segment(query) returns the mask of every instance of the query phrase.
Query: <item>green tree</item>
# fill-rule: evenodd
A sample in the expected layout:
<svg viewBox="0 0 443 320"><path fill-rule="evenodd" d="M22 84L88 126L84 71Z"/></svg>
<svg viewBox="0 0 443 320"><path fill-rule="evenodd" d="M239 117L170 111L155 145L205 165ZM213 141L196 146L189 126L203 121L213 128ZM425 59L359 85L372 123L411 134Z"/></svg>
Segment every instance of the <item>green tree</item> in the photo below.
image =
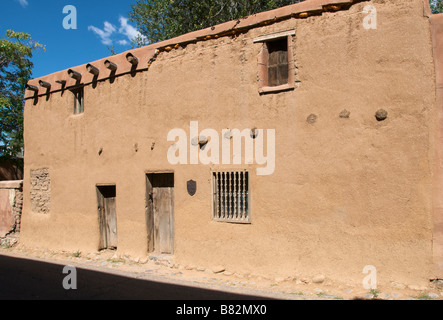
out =
<svg viewBox="0 0 443 320"><path fill-rule="evenodd" d="M443 0L430 0L431 9L433 14L442 13L443 11Z"/></svg>
<svg viewBox="0 0 443 320"><path fill-rule="evenodd" d="M29 34L21 32L15 32L9 29L3 39L0 39L0 156L10 158L14 158L23 149L23 121L24 93L25 87L32 74L33 63L31 61L33 50L44 48L41 44L32 40Z"/></svg>
<svg viewBox="0 0 443 320"><path fill-rule="evenodd" d="M146 37L144 43L136 43L137 46L148 43L153 43L175 37L186 33L205 28L224 22L237 19L260 12L273 9L287 5L304 1L304 0L211 0L204 1L188 0L136 0L135 4L131 5L131 10L129 14L130 20L136 24L136 27L142 35Z"/></svg>

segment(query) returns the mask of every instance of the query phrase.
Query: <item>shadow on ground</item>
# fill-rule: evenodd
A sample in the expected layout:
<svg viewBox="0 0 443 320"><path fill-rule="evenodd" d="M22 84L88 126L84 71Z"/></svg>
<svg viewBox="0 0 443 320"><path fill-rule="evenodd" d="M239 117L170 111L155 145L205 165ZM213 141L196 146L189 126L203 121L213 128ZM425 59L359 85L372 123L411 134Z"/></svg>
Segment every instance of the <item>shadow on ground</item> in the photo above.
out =
<svg viewBox="0 0 443 320"><path fill-rule="evenodd" d="M63 281L71 273L63 274L64 266L55 264L0 255L0 300L7 300L266 300L262 297L244 295L220 291L173 284L169 284L148 280L131 278L118 275L77 268L77 290L64 290Z"/></svg>

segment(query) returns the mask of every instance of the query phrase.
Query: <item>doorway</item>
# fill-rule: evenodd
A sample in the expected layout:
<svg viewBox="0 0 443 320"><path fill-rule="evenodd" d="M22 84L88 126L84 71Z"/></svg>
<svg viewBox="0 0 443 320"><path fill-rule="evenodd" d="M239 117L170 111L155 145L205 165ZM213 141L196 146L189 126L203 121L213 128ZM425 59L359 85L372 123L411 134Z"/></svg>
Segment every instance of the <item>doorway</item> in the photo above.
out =
<svg viewBox="0 0 443 320"><path fill-rule="evenodd" d="M115 185L111 186L97 186L98 213L99 219L100 231L100 235L99 250L106 249L117 249L117 227L116 204L116 186Z"/></svg>
<svg viewBox="0 0 443 320"><path fill-rule="evenodd" d="M153 173L146 175L146 208L148 239L148 250L150 253L165 254L174 254L174 173Z"/></svg>

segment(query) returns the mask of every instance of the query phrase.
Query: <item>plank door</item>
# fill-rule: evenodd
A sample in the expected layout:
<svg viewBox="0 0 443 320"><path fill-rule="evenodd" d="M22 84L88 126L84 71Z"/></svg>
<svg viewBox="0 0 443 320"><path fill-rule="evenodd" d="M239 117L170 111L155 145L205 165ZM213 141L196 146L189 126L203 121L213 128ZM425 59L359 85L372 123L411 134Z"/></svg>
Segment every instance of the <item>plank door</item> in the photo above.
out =
<svg viewBox="0 0 443 320"><path fill-rule="evenodd" d="M117 227L116 204L116 186L98 186L97 189L98 209L100 229L100 238L99 249L117 249Z"/></svg>
<svg viewBox="0 0 443 320"><path fill-rule="evenodd" d="M174 173L162 173L160 174L147 174L147 216L148 238L148 246L149 252L154 252L160 254L174 254Z"/></svg>

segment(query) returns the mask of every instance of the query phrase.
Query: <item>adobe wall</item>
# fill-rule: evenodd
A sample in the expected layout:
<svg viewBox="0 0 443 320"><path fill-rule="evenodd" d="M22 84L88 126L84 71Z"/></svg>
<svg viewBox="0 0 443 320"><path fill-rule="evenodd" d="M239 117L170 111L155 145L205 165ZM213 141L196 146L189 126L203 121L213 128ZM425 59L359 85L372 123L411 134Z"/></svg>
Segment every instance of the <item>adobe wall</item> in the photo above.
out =
<svg viewBox="0 0 443 320"><path fill-rule="evenodd" d="M175 172L175 262L209 267L221 264L233 272L286 276L310 277L320 273L330 278L361 284L363 267L370 264L377 268L379 282L427 282L432 272L432 148L435 108L435 80L429 20L423 15L423 0L395 0L387 2L374 0L355 4L349 10L325 13L305 19L292 19L253 29L236 37L226 37L200 42L159 54L149 71L124 76L85 87L85 114L72 115L73 97L69 91L52 93L49 98L27 99L25 109L25 139L24 206L21 241L24 245L85 252L98 250L99 234L96 191L96 184L115 184L117 189L118 252L135 256L146 256L147 242L145 207L145 172ZM257 165L170 165L166 157L173 142L166 141L169 131L177 127L189 133L190 121L198 121L200 130L211 128L221 133L224 128L276 129L276 169L271 176L256 176ZM258 57L262 44L252 42L258 36L295 28L294 49L295 90L265 95L258 94ZM247 226L212 221L211 170L245 168L250 171L252 223ZM47 168L50 182L50 207L46 213L34 210L32 200L32 171ZM377 30L365 30L363 7L372 3L378 10ZM187 193L186 181L197 180L197 194L192 197ZM374 115L381 108L389 113L385 121L378 122Z"/></svg>
<svg viewBox="0 0 443 320"><path fill-rule="evenodd" d="M1 181L0 184L0 246L11 246L17 243L20 231L23 199L22 180L17 180L15 181Z"/></svg>
<svg viewBox="0 0 443 320"><path fill-rule="evenodd" d="M443 205L441 195L443 191L443 169L441 160L443 157L443 147L442 143L443 139L443 88L443 44L442 40L443 34L443 14L437 14L430 17L433 46L436 74L436 99L437 103L435 121L435 146L433 176L434 183L433 194L434 216L433 242L434 270L435 278L443 278Z"/></svg>

